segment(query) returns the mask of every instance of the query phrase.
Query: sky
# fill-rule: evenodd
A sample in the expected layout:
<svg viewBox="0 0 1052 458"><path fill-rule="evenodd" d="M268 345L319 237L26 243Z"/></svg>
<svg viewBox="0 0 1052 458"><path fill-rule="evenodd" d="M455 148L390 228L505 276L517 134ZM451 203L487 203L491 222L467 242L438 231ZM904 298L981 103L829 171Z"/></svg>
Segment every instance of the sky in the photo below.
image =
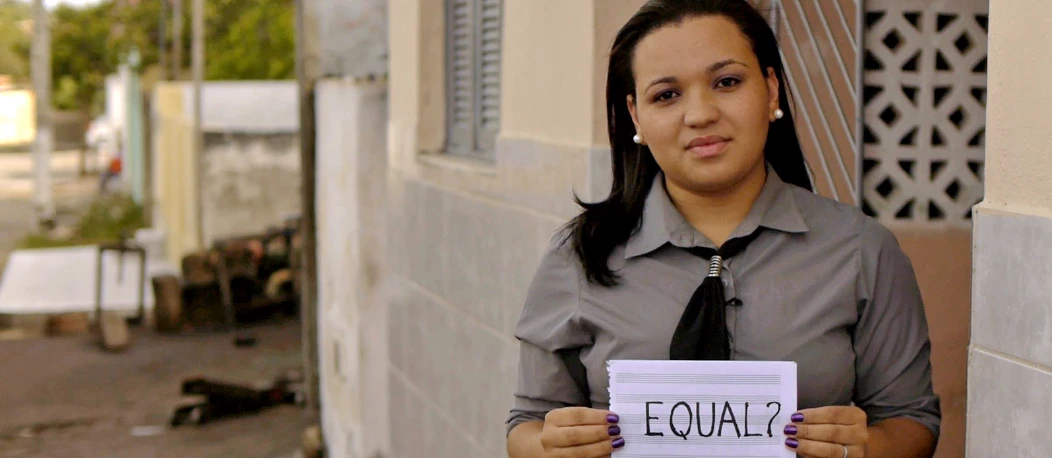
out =
<svg viewBox="0 0 1052 458"><path fill-rule="evenodd" d="M51 8L59 4L64 3L75 6L79 6L84 5L98 3L100 0L44 0L46 7Z"/></svg>

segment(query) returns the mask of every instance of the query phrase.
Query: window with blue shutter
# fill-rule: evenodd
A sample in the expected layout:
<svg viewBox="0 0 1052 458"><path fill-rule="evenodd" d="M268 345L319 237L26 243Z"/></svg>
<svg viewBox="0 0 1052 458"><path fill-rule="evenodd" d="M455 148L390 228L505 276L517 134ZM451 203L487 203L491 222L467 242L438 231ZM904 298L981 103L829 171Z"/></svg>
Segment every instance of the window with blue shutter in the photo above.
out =
<svg viewBox="0 0 1052 458"><path fill-rule="evenodd" d="M486 159L494 158L494 146L500 123L500 85L502 18L502 0L446 0L447 12L447 65L446 69L447 89L447 152L458 155Z"/></svg>

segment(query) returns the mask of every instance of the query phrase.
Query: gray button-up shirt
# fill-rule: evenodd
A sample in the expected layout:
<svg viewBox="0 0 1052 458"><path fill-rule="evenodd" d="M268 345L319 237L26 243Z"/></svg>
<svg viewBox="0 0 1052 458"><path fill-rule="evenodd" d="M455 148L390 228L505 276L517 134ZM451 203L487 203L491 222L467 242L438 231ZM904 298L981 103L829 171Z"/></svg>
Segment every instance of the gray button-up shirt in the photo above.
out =
<svg viewBox="0 0 1052 458"><path fill-rule="evenodd" d="M758 199L731 238L747 235L762 225L765 229L743 252L724 262L723 278L728 298L738 298L742 303L727 308L733 360L795 361L798 365L799 408L854 404L865 410L871 423L902 416L920 422L939 436L940 403L932 388L928 330L921 296L911 264L891 232L859 210L785 183L771 172ZM580 263L568 244L555 244L543 258L531 286L515 333L520 342L520 373L507 431L525 421L542 420L548 411L569 405L609 409L607 361L615 359L668 359L671 338L687 302L707 273L708 263L683 248L715 246L709 239L694 229L671 204L660 173L647 197L641 229L609 257L610 267L620 274L620 284L610 288L586 282Z"/></svg>

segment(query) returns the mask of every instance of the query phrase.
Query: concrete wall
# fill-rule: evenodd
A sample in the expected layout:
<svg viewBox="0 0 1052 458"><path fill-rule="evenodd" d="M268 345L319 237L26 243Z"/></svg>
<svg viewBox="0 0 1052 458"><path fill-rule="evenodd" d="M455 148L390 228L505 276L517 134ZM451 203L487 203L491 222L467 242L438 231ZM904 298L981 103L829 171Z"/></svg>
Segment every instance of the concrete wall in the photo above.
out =
<svg viewBox="0 0 1052 458"><path fill-rule="evenodd" d="M387 105L386 88L381 84L358 84L341 80L323 80L317 87L317 114L318 130L316 182L317 200L319 370L322 402L321 420L329 457L362 457L391 456L389 427L405 430L389 423L389 412L386 291L388 281L385 125Z"/></svg>
<svg viewBox="0 0 1052 458"><path fill-rule="evenodd" d="M940 397L942 409L942 430L935 458L958 458L964 455L965 431L967 354L970 318L971 248L971 231L952 227L938 228L890 224L892 229L904 251L911 259L921 291L929 324L929 332L932 344L932 366L934 390Z"/></svg>
<svg viewBox="0 0 1052 458"><path fill-rule="evenodd" d="M205 240L209 241L258 233L272 226L280 226L287 217L300 214L301 204L301 187L299 135L294 133L260 134L228 133L207 133L205 140L202 183L204 192L203 211Z"/></svg>
<svg viewBox="0 0 1052 458"><path fill-rule="evenodd" d="M1041 0L991 0L988 127L985 200L977 207L974 228L973 257L974 265L971 340L969 355L968 426L967 453L970 457L1005 456L1047 456L1052 448L1052 435L1048 431L1048 414L1052 409L1052 273L1052 183L1047 120L1052 113L1052 88L1035 83L1052 71L1052 64L1042 50L1052 46L1052 35L1047 27L1052 11L1052 3Z"/></svg>
<svg viewBox="0 0 1052 458"><path fill-rule="evenodd" d="M280 133L296 133L299 128L299 108L298 87L296 81L210 81L202 84L202 116L203 130L207 132L229 132L267 134ZM193 89L191 84L181 83L183 95L188 102L188 110L192 110L193 99ZM192 116L192 111L187 112Z"/></svg>
<svg viewBox="0 0 1052 458"><path fill-rule="evenodd" d="M343 76L354 77L381 76L387 74L387 0L311 0L316 2L318 14L318 37L321 54L321 70L323 75L330 77Z"/></svg>
<svg viewBox="0 0 1052 458"><path fill-rule="evenodd" d="M201 179L197 180L193 150L193 89L190 83L160 83L155 87L151 107L151 157L153 184L153 226L162 230L166 237L166 257L175 263L190 251L209 245L217 239L261 232L272 226L280 225L287 216L300 213L300 172L298 130L298 93L295 81L246 81L242 82L206 82L202 88L202 124L206 141L201 163ZM198 192L203 192L201 210L197 208ZM198 235L199 220L202 231Z"/></svg>
<svg viewBox="0 0 1052 458"><path fill-rule="evenodd" d="M123 130L126 123L127 101L127 95L126 84L122 74L110 74L105 79L105 113L114 129Z"/></svg>
<svg viewBox="0 0 1052 458"><path fill-rule="evenodd" d="M172 261L178 261L185 254L200 247L201 241L197 230L199 217L197 203L196 171L192 155L193 141L192 118L189 106L180 84L160 83L154 89L151 106L151 141L153 197L151 214L153 218L151 225L165 234L165 257Z"/></svg>
<svg viewBox="0 0 1052 458"><path fill-rule="evenodd" d="M7 147L22 146L31 144L35 137L35 105L33 92L29 90L6 90L0 90L0 147Z"/></svg>

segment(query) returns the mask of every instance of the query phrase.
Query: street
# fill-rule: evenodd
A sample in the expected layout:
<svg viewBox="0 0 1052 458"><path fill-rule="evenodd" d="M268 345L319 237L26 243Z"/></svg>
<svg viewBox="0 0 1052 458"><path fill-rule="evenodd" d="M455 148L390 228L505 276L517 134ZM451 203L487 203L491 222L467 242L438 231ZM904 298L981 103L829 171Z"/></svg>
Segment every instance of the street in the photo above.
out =
<svg viewBox="0 0 1052 458"><path fill-rule="evenodd" d="M30 199L33 193L33 168L32 155L27 152L17 152L13 153L0 153L0 199ZM79 157L79 151L58 151L51 154L52 180L56 199L62 197L82 196L87 192L93 191L97 185L96 176L92 175L85 177L78 177Z"/></svg>
<svg viewBox="0 0 1052 458"><path fill-rule="evenodd" d="M146 458L144 457L289 458L298 450L303 431L311 422L304 409L294 406L279 406L257 414L221 420L202 426L183 426L175 429L150 427L165 426L174 407L193 399L180 396L181 380L196 375L249 384L270 379L300 365L299 325L293 321L263 325L253 330L260 342L253 348L235 348L232 335L225 333L165 336L149 330L133 329L133 345L125 353L105 353L86 335L0 342L0 371L3 375L0 410L0 457L67 458L79 457ZM158 435L135 436L157 428Z"/></svg>
<svg viewBox="0 0 1052 458"><path fill-rule="evenodd" d="M105 353L87 333L56 337L30 337L0 342L0 457L125 457L129 458L160 457L287 458L299 449L304 429L313 422L304 409L287 405L265 410L258 414L220 420L203 426L165 427L175 406L194 400L179 394L184 378L200 376L249 385L270 380L301 365L300 325L294 319L261 324L247 331L258 338L258 345L247 348L234 347L234 333L220 332L161 335L150 329L133 327L130 349L120 353ZM31 155L25 153L0 153L0 267L30 229L33 212L32 203L33 180ZM51 157L58 224L73 224L97 192L97 175L79 176L77 152L58 152Z"/></svg>

